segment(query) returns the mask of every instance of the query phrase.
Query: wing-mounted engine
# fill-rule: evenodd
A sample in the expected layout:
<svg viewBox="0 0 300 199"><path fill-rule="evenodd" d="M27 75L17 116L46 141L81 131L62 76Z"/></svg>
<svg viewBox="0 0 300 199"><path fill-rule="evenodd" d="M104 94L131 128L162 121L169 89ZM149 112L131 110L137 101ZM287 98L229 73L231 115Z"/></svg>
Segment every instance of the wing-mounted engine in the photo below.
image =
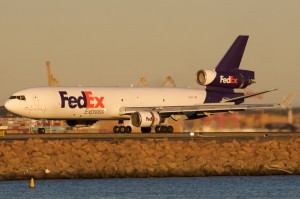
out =
<svg viewBox="0 0 300 199"><path fill-rule="evenodd" d="M160 115L156 112L151 112L144 111L140 112L134 112L131 116L131 121L133 126L138 127L150 127L159 125L163 120Z"/></svg>
<svg viewBox="0 0 300 199"><path fill-rule="evenodd" d="M97 120L66 120L67 125L72 127L79 126L90 126L97 122Z"/></svg>
<svg viewBox="0 0 300 199"><path fill-rule="evenodd" d="M237 89L241 89L245 88L253 83L255 83L254 78L254 72L245 70L236 69L234 70L224 72L211 70L201 70L197 72L197 83L203 86L209 86L222 88Z"/></svg>

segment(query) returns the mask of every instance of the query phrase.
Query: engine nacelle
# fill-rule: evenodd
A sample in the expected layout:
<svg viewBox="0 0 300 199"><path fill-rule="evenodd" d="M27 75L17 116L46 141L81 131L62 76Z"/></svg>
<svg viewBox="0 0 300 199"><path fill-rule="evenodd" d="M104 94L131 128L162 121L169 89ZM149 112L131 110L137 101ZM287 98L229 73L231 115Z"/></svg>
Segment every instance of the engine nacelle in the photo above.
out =
<svg viewBox="0 0 300 199"><path fill-rule="evenodd" d="M160 115L156 112L148 112L144 111L142 112L136 112L131 115L131 121L133 126L138 127L150 127L159 125L161 121L161 119Z"/></svg>
<svg viewBox="0 0 300 199"><path fill-rule="evenodd" d="M245 88L253 83L255 83L254 78L254 72L252 71L241 70L237 70L230 72L220 72L209 70L201 70L197 72L197 83L204 86L209 86L227 88L237 89L238 88Z"/></svg>
<svg viewBox="0 0 300 199"><path fill-rule="evenodd" d="M97 122L97 120L66 120L67 125L72 127L79 126L90 126Z"/></svg>

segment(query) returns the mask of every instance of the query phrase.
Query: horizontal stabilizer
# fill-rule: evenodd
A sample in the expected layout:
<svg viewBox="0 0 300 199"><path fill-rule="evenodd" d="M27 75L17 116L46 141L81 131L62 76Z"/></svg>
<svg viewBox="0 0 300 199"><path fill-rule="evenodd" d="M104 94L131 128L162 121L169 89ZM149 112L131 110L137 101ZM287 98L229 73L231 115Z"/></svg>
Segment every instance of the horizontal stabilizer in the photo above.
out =
<svg viewBox="0 0 300 199"><path fill-rule="evenodd" d="M248 95L240 96L241 97L232 98L228 99L228 98L221 101L222 103L229 102L234 102L239 101L239 100L248 98L256 96L262 94L277 90L279 89L270 89L272 90L268 90L252 94Z"/></svg>

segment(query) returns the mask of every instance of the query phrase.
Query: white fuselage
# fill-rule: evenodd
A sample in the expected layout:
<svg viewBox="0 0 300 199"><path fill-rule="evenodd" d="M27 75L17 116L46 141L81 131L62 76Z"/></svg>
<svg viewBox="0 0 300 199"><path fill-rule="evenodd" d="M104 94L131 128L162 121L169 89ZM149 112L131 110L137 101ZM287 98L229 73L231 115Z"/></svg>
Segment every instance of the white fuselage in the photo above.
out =
<svg viewBox="0 0 300 199"><path fill-rule="evenodd" d="M116 119L129 118L129 116L120 114L120 109L123 107L154 107L177 106L186 106L199 105L204 103L206 95L206 91L204 90L184 88L160 88L120 87L37 87L19 91L11 96L25 96L20 99L13 98L8 100L5 105L7 109L15 113L26 117L38 119Z"/></svg>

